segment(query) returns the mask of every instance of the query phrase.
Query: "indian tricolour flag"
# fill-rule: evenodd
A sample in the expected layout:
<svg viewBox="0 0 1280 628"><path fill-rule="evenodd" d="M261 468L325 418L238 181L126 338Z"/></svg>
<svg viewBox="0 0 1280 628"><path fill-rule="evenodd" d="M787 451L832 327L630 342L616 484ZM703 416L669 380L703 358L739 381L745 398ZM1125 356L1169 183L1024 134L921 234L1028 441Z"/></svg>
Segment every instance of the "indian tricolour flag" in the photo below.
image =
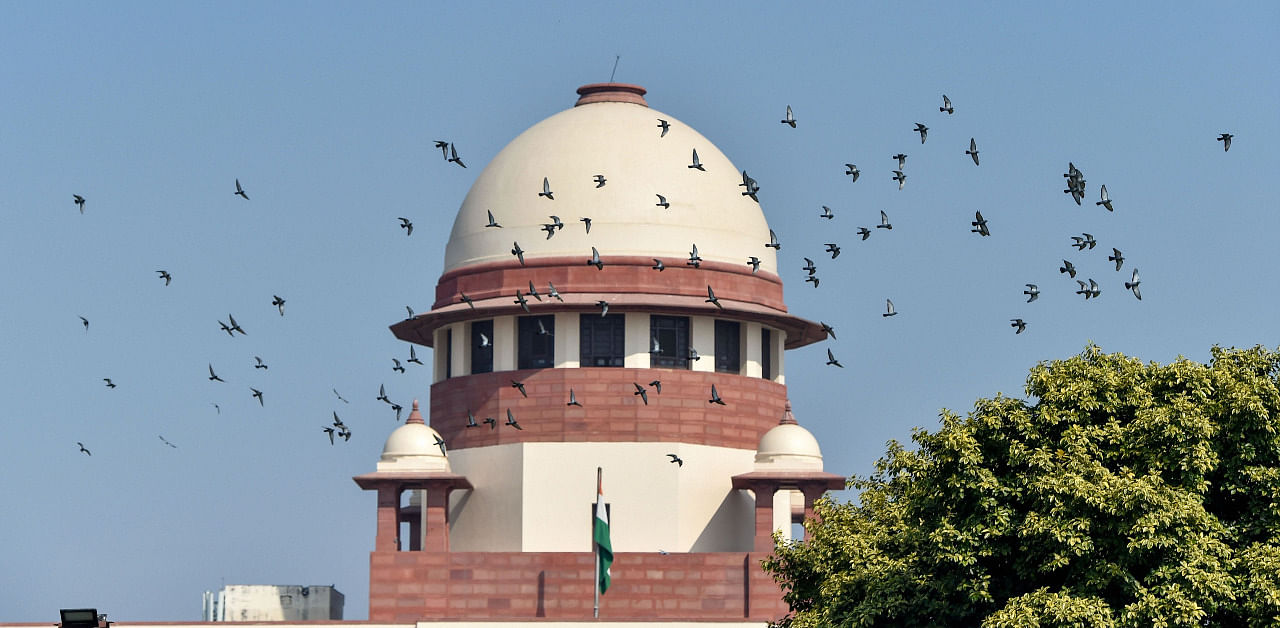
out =
<svg viewBox="0 0 1280 628"><path fill-rule="evenodd" d="M610 568L613 561L613 553L611 547L608 512L605 507L600 470L598 468L597 499L595 507L595 519L593 529L593 538L597 556L597 590L601 593L606 592L610 585Z"/></svg>

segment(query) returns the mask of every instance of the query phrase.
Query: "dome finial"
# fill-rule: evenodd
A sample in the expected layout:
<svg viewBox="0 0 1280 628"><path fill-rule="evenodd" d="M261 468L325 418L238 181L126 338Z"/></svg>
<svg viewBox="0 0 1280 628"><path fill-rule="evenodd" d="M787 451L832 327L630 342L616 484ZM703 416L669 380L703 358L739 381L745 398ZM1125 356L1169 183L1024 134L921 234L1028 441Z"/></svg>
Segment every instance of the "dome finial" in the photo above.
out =
<svg viewBox="0 0 1280 628"><path fill-rule="evenodd" d="M784 413L779 423L781 425L799 425L793 414L791 404L788 397L786 401L785 406Z"/></svg>
<svg viewBox="0 0 1280 628"><path fill-rule="evenodd" d="M644 97L648 90L640 86L631 84L609 82L584 85L576 89L579 96L576 106L600 102L620 102L637 104L648 107Z"/></svg>
<svg viewBox="0 0 1280 628"><path fill-rule="evenodd" d="M412 405L411 412L405 424L410 424L414 423L421 424L425 424L422 416L419 410L419 403L417 399L414 399Z"/></svg>

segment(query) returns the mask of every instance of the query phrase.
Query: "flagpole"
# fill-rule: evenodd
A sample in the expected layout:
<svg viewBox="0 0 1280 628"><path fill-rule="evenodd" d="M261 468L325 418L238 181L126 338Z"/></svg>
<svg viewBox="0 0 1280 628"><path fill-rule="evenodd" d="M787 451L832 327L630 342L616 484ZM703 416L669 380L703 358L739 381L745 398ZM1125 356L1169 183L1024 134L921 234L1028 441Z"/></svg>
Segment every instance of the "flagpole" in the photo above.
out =
<svg viewBox="0 0 1280 628"><path fill-rule="evenodd" d="M599 545L595 540L594 529L596 524L594 517L599 516L593 511L593 529L592 542L595 571L595 575L593 587L594 595L593 618L599 619L600 574ZM597 467L597 509L599 500L598 497L602 491L602 467Z"/></svg>

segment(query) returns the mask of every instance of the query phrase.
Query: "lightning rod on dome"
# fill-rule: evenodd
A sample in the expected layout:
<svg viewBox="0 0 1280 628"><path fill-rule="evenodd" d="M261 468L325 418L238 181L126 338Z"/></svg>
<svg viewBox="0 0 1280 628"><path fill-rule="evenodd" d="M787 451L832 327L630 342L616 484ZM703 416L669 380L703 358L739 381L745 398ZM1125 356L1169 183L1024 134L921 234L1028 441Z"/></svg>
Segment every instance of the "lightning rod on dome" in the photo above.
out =
<svg viewBox="0 0 1280 628"><path fill-rule="evenodd" d="M611 74L609 82L611 83L614 81L614 77L616 73L617 66L620 59L620 55L616 55L615 60L615 65L613 66L613 70Z"/></svg>

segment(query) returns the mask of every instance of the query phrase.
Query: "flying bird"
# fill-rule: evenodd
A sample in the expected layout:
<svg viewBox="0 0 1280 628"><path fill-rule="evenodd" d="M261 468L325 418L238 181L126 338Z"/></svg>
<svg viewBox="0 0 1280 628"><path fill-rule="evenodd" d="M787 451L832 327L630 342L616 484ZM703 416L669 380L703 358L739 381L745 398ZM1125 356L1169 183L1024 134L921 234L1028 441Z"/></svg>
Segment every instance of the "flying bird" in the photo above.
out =
<svg viewBox="0 0 1280 628"><path fill-rule="evenodd" d="M80 315L80 319L86 332L88 331L89 327L89 322L85 317L81 316Z"/></svg>
<svg viewBox="0 0 1280 628"><path fill-rule="evenodd" d="M850 163L846 163L846 175L851 176L851 182L856 182L860 175L860 171L856 165Z"/></svg>
<svg viewBox="0 0 1280 628"><path fill-rule="evenodd" d="M400 420L403 408L400 404L391 403L391 408L395 413L395 419L398 423Z"/></svg>
<svg viewBox="0 0 1280 628"><path fill-rule="evenodd" d="M79 446L79 451L85 454L90 456L92 455L90 451L80 442L75 443Z"/></svg>
<svg viewBox="0 0 1280 628"><path fill-rule="evenodd" d="M775 249L775 251L780 250L781 246L773 229L769 229L769 235L770 241L764 245L767 247Z"/></svg>
<svg viewBox="0 0 1280 628"><path fill-rule="evenodd" d="M474 303L472 298L468 296L465 292L460 292L460 302L466 303L471 309L475 309Z"/></svg>
<svg viewBox="0 0 1280 628"><path fill-rule="evenodd" d="M529 289L527 294L533 297L540 302L542 301L541 297L536 290L536 287L531 279L528 283Z"/></svg>
<svg viewBox="0 0 1280 628"><path fill-rule="evenodd" d="M793 115L790 105L787 105L786 110L786 115L784 119L779 122L789 125L792 129L796 128L796 121Z"/></svg>
<svg viewBox="0 0 1280 628"><path fill-rule="evenodd" d="M654 270L661 271L665 270L665 265L663 261L658 258L653 258L655 263L650 267Z"/></svg>
<svg viewBox="0 0 1280 628"><path fill-rule="evenodd" d="M592 247L592 253L591 258L588 259L586 263L589 265L595 266L598 270L602 270L603 266L603 263L596 248L597 247Z"/></svg>
<svg viewBox="0 0 1280 628"><path fill-rule="evenodd" d="M523 267L525 265L524 256L524 251L518 244L518 242L513 242L513 247L510 253L518 258L519 262Z"/></svg>
<svg viewBox="0 0 1280 628"><path fill-rule="evenodd" d="M1113 247L1113 255L1107 257L1108 261L1112 261L1115 263L1115 267L1116 271L1120 270L1125 259L1122 254L1120 250Z"/></svg>
<svg viewBox="0 0 1280 628"><path fill-rule="evenodd" d="M696 361L700 360L700 356L697 350L693 347L689 347L687 356L686 361Z"/></svg>
<svg viewBox="0 0 1280 628"><path fill-rule="evenodd" d="M842 249L835 243L824 243L825 248L826 246L825 252L831 253L831 259L834 259L838 257Z"/></svg>
<svg viewBox="0 0 1280 628"><path fill-rule="evenodd" d="M479 333L480 339L479 347L484 348L492 346L490 340L488 336L482 333Z"/></svg>
<svg viewBox="0 0 1280 628"><path fill-rule="evenodd" d="M511 383L511 387L517 389L521 393L522 397L528 397L524 384L520 381L512 380Z"/></svg>
<svg viewBox="0 0 1280 628"><path fill-rule="evenodd" d="M608 313L609 308L609 304L604 300L598 300L595 305L601 308L601 317L605 317Z"/></svg>
<svg viewBox="0 0 1280 628"><path fill-rule="evenodd" d="M1132 270L1131 280L1125 283L1125 288L1131 290L1136 298L1141 301L1142 297L1139 289L1140 279L1138 271L1136 268Z"/></svg>
<svg viewBox="0 0 1280 628"><path fill-rule="evenodd" d="M109 378L102 378L105 383L106 387L113 389L117 387L117 385L113 383L111 379Z"/></svg>
<svg viewBox="0 0 1280 628"><path fill-rule="evenodd" d="M553 194L549 187L549 181L547 177L544 177L543 186L543 191L538 194L538 196L547 198L550 200L554 200Z"/></svg>
<svg viewBox="0 0 1280 628"><path fill-rule="evenodd" d="M464 168L466 167L462 160L458 156L456 149L456 144L451 143L449 147L450 155L448 162L455 163Z"/></svg>
<svg viewBox="0 0 1280 628"><path fill-rule="evenodd" d="M404 320L411 320L415 317L415 313L411 306L404 306L407 311L407 318Z"/></svg>
<svg viewBox="0 0 1280 628"><path fill-rule="evenodd" d="M220 320L217 320L221 330L226 332L230 336L234 338L234 333L231 327L230 327L225 323Z"/></svg>
<svg viewBox="0 0 1280 628"><path fill-rule="evenodd" d="M905 183L907 176L903 171L899 170L894 170L894 175L891 180L897 181L899 186L900 191L904 189Z"/></svg>
<svg viewBox="0 0 1280 628"><path fill-rule="evenodd" d="M898 170L905 170L905 163L908 155L903 153L899 153L892 156L891 158L897 160L898 164Z"/></svg>
<svg viewBox="0 0 1280 628"><path fill-rule="evenodd" d="M832 339L836 339L836 335L833 327L825 322L820 322L821 327L825 335L830 336Z"/></svg>
<svg viewBox="0 0 1280 628"><path fill-rule="evenodd" d="M285 300L277 295L273 295L272 305L277 306L280 316L284 316L284 310Z"/></svg>
<svg viewBox="0 0 1280 628"><path fill-rule="evenodd" d="M712 384L711 389L711 397L707 402L723 406L726 405L724 401L721 398L714 384Z"/></svg>
<svg viewBox="0 0 1280 628"><path fill-rule="evenodd" d="M405 373L405 369L397 358L392 358L393 362L394 362L393 371L396 371L402 374Z"/></svg>
<svg viewBox="0 0 1280 628"><path fill-rule="evenodd" d="M649 386L654 387L655 391L660 395L662 391L662 385L660 380L654 380L649 383Z"/></svg>
<svg viewBox="0 0 1280 628"><path fill-rule="evenodd" d="M643 404L647 406L648 404L647 390L642 386L638 383L632 382L635 389L632 395L641 397Z"/></svg>
<svg viewBox="0 0 1280 628"><path fill-rule="evenodd" d="M230 323L229 332L232 331L238 332L242 335L247 335L245 331L241 327L231 314L228 315Z"/></svg>
<svg viewBox="0 0 1280 628"><path fill-rule="evenodd" d="M671 124L666 120L662 119L658 119L658 123L657 126L661 129L660 138L665 136L669 130Z"/></svg>
<svg viewBox="0 0 1280 628"><path fill-rule="evenodd" d="M349 404L349 401L342 397L339 392L335 389L331 389L337 399L345 403Z"/></svg>
<svg viewBox="0 0 1280 628"><path fill-rule="evenodd" d="M442 158L447 161L449 156L449 150L450 142L440 140L436 140L434 143L435 148L438 148L442 150Z"/></svg>
<svg viewBox="0 0 1280 628"><path fill-rule="evenodd" d="M418 358L417 358L415 349L413 345L410 345L409 349L410 355L409 359L405 362L410 363L414 363L419 365L423 365L423 362Z"/></svg>
<svg viewBox="0 0 1280 628"><path fill-rule="evenodd" d="M813 262L810 258L804 257L806 265L801 268L804 270L811 276L816 273L816 267Z"/></svg>
<svg viewBox="0 0 1280 628"><path fill-rule="evenodd" d="M171 448L177 448L177 446L163 437L162 435L158 435L159 438L163 443Z"/></svg>
<svg viewBox="0 0 1280 628"><path fill-rule="evenodd" d="M752 274L756 274L758 272L761 261L758 257L754 256L750 256L748 260L747 265L752 266Z"/></svg>
<svg viewBox="0 0 1280 628"><path fill-rule="evenodd" d="M263 406L263 395L262 391L251 387L252 396L258 400L261 406Z"/></svg>
<svg viewBox="0 0 1280 628"><path fill-rule="evenodd" d="M526 313L530 312L525 296L517 288L516 293L516 298L513 302L519 305Z"/></svg>
<svg viewBox="0 0 1280 628"><path fill-rule="evenodd" d="M869 228L863 227L858 227L857 233L861 236L861 240L865 240L868 239L871 232Z"/></svg>
<svg viewBox="0 0 1280 628"><path fill-rule="evenodd" d="M166 287L170 284L172 278L170 273L166 270L157 270L157 275L158 273L160 279L164 280Z"/></svg>
<svg viewBox="0 0 1280 628"><path fill-rule="evenodd" d="M213 369L210 363L208 366L209 375L210 374L208 379L211 381L226 382L217 376Z"/></svg>
<svg viewBox="0 0 1280 628"><path fill-rule="evenodd" d="M928 131L928 127L921 123L916 123L915 127L915 131L920 134L921 144L925 143Z"/></svg>
<svg viewBox="0 0 1280 628"><path fill-rule="evenodd" d="M557 290L553 283L549 281L548 284L549 285L548 298L554 298L561 302L565 301L564 300Z"/></svg>
<svg viewBox="0 0 1280 628"><path fill-rule="evenodd" d="M1217 141L1222 141L1223 143L1224 152L1228 151L1231 146L1232 140L1235 135L1228 133L1221 133L1217 139Z"/></svg>
<svg viewBox="0 0 1280 628"><path fill-rule="evenodd" d="M1028 289L1023 291L1023 294L1029 297L1026 303L1030 303L1034 301L1038 298L1040 292L1037 284L1025 284Z"/></svg>
<svg viewBox="0 0 1280 628"><path fill-rule="evenodd" d="M1015 335L1020 334L1026 329L1027 325L1023 319L1018 318L1014 319L1010 319L1011 323L1011 327L1017 328L1016 329Z"/></svg>
<svg viewBox="0 0 1280 628"><path fill-rule="evenodd" d="M805 278L806 282L812 283L815 288L819 287L820 278L815 275L810 275Z"/></svg>
<svg viewBox="0 0 1280 628"><path fill-rule="evenodd" d="M333 426L340 430L346 430L347 426L343 423L335 411L333 414Z"/></svg>
<svg viewBox="0 0 1280 628"><path fill-rule="evenodd" d="M235 181L236 191L234 194L242 197L246 200L250 200L237 178Z"/></svg>
<svg viewBox="0 0 1280 628"><path fill-rule="evenodd" d="M888 317L896 315L896 311L894 305L892 301L886 298L886 312L882 314L882 317Z"/></svg>
<svg viewBox="0 0 1280 628"><path fill-rule="evenodd" d="M891 223L889 223L887 215L885 211L881 210L880 213L881 220L880 224L875 227L878 228L882 228L887 230L891 230L893 228ZM864 239L866 239L864 235Z"/></svg>
<svg viewBox="0 0 1280 628"><path fill-rule="evenodd" d="M488 222L485 226L487 228L502 228L502 225L497 223L491 210L487 210Z"/></svg>
<svg viewBox="0 0 1280 628"><path fill-rule="evenodd" d="M692 154L692 163L686 167L688 168L706 172L705 169L701 163L698 156L696 149L693 149Z"/></svg>
<svg viewBox="0 0 1280 628"><path fill-rule="evenodd" d="M974 228L970 231L976 233L984 237L990 235L987 222L982 216L980 210L975 213L975 220L970 223Z"/></svg>
<svg viewBox="0 0 1280 628"><path fill-rule="evenodd" d="M584 223L586 233L589 234L591 229L592 221L591 217L583 217L578 220Z"/></svg>
<svg viewBox="0 0 1280 628"><path fill-rule="evenodd" d="M834 356L831 350L828 347L827 351L828 359L825 365L830 365L838 367L843 368L843 366Z"/></svg>
<svg viewBox="0 0 1280 628"><path fill-rule="evenodd" d="M707 285L707 291L708 297L703 301L706 302L711 303L716 306L719 310L723 310L723 306L720 304L719 300L715 295L710 285Z"/></svg>
<svg viewBox="0 0 1280 628"><path fill-rule="evenodd" d="M475 417L471 410L468 410L467 415L468 421L464 427L469 428L478 427Z"/></svg>
<svg viewBox="0 0 1280 628"><path fill-rule="evenodd" d="M491 430L496 429L496 419L491 417L487 417L481 422L489 425Z"/></svg>
<svg viewBox="0 0 1280 628"><path fill-rule="evenodd" d="M406 229L406 236L411 235L413 230L413 223L408 219L404 217L397 218L401 221L400 227Z"/></svg>
<svg viewBox="0 0 1280 628"><path fill-rule="evenodd" d="M951 102L947 96L944 94L942 95L943 101L943 105L939 109L940 112L944 112L950 115L954 113L954 109Z"/></svg>
<svg viewBox="0 0 1280 628"><path fill-rule="evenodd" d="M596 184L596 188L602 188L606 183L607 179L601 174L597 174L593 176L593 180Z"/></svg>
<svg viewBox="0 0 1280 628"><path fill-rule="evenodd" d="M665 454L670 458L669 462L674 463L681 467L683 466L683 461L677 454L672 453Z"/></svg>
<svg viewBox="0 0 1280 628"><path fill-rule="evenodd" d="M390 404L391 402L387 396L385 390L385 384L380 384L379 395L374 399Z"/></svg>
<svg viewBox="0 0 1280 628"><path fill-rule="evenodd" d="M693 245L686 264L695 268L699 268L701 263L702 259L698 254L696 243Z"/></svg>
<svg viewBox="0 0 1280 628"><path fill-rule="evenodd" d="M85 198L78 194L73 194L73 198L74 202L78 207L81 214L84 214Z"/></svg>
<svg viewBox="0 0 1280 628"><path fill-rule="evenodd" d="M826 205L821 206L823 211L819 214L821 218L829 219L833 219L834 215L831 209Z"/></svg>
<svg viewBox="0 0 1280 628"><path fill-rule="evenodd" d="M256 369L269 369L268 365L265 364L262 359L258 356L254 356L256 363L254 367Z"/></svg>
<svg viewBox="0 0 1280 628"><path fill-rule="evenodd" d="M445 442L437 433L434 437L434 442L436 446L440 449L442 456L447 456Z"/></svg>
<svg viewBox="0 0 1280 628"><path fill-rule="evenodd" d="M971 140L969 150L965 151L972 159L975 164L975 166L979 165L979 152L976 143L975 139L971 137Z"/></svg>
<svg viewBox="0 0 1280 628"><path fill-rule="evenodd" d="M670 205L665 196L661 194L654 194L658 197L658 201L655 205L663 208L668 209Z"/></svg>
<svg viewBox="0 0 1280 628"><path fill-rule="evenodd" d="M321 429L328 435L331 445L335 445L335 428L327 426Z"/></svg>
<svg viewBox="0 0 1280 628"><path fill-rule="evenodd" d="M506 424L513 427L518 430L522 430L523 429L518 423L515 419L511 410L507 408L507 420Z"/></svg>
<svg viewBox="0 0 1280 628"><path fill-rule="evenodd" d="M1067 260L1063 260L1063 266L1059 269L1061 274L1069 274L1069 277L1073 279L1076 277L1076 270L1074 266L1071 262Z"/></svg>
<svg viewBox="0 0 1280 628"><path fill-rule="evenodd" d="M1109 211L1113 211L1112 202L1110 198L1105 184L1101 186L1101 200L1095 203L1095 205L1100 205L1105 207Z"/></svg>
<svg viewBox="0 0 1280 628"><path fill-rule="evenodd" d="M582 407L582 404L577 400L573 389L570 388L569 400L566 405L569 406L573 406Z"/></svg>

